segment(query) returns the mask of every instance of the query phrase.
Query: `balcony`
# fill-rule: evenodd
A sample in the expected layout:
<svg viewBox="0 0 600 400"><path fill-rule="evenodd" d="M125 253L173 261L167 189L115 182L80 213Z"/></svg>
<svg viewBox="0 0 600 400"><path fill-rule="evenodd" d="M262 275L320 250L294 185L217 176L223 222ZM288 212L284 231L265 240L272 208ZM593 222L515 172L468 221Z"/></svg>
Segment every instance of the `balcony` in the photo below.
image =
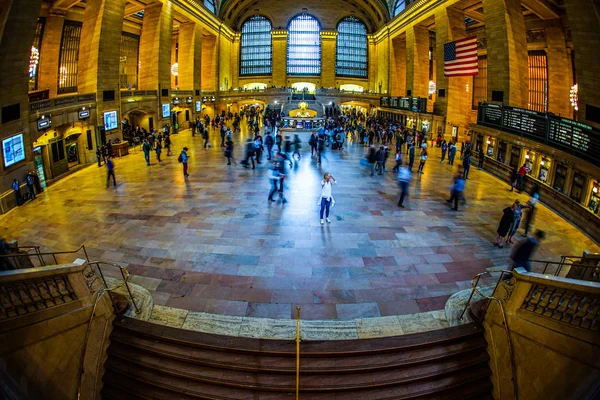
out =
<svg viewBox="0 0 600 400"><path fill-rule="evenodd" d="M81 94L69 96L62 96L54 98L30 102L30 113L39 113L51 111L55 111L59 109L74 107L90 106L96 102L96 93L90 93L88 94Z"/></svg>

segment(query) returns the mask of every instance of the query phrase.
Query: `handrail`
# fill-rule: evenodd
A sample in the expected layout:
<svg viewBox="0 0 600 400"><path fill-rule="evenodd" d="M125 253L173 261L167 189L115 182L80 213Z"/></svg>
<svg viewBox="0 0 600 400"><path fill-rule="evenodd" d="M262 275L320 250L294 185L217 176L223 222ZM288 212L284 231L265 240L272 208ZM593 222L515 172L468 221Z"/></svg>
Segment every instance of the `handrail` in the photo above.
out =
<svg viewBox="0 0 600 400"><path fill-rule="evenodd" d="M29 246L19 247L16 249L31 249L23 253L11 254L4 254L0 255L0 258L11 258L30 257L34 256L37 257L41 264L40 266L48 266L43 257L46 256L52 256L55 264L53 265L57 265L58 263L56 255L69 254L73 254L77 253L82 250L85 256L86 261L90 262L89 256L85 247L85 245L83 245L76 249L77 250L67 251L49 252L43 253L39 251L39 246ZM32 248L36 250L36 254L30 254L29 252Z"/></svg>
<svg viewBox="0 0 600 400"><path fill-rule="evenodd" d="M296 340L295 338L296 344L296 400L300 399L299 398L299 387L300 365L300 340L301 342L300 335L300 312L301 308L300 306L296 306L297 315L296 320Z"/></svg>
<svg viewBox="0 0 600 400"><path fill-rule="evenodd" d="M504 328L506 333L512 374L515 400L518 400L517 378L515 365L514 364L514 354L504 307L500 299L493 296L493 294L503 278L504 274L512 275L512 271L504 270L490 270L478 274L471 279L472 290L466 305L459 319L462 319L467 308L470 304L470 302L475 292L483 298L487 299L488 303L483 311L482 316L483 317L487 311L492 300L496 302L500 307L502 315ZM491 297L482 293L476 286L483 275L493 272L500 272L500 275Z"/></svg>
<svg viewBox="0 0 600 400"><path fill-rule="evenodd" d="M95 261L93 262L89 262L88 265L96 265L103 281L105 288L109 288L101 268L100 264L108 265L119 268L120 271L123 278L122 284L118 286L109 290L112 291L124 285L126 288L130 298L133 304L137 314L139 314L140 310L137 305L128 282L130 275L126 268L118 264L110 262L102 261Z"/></svg>

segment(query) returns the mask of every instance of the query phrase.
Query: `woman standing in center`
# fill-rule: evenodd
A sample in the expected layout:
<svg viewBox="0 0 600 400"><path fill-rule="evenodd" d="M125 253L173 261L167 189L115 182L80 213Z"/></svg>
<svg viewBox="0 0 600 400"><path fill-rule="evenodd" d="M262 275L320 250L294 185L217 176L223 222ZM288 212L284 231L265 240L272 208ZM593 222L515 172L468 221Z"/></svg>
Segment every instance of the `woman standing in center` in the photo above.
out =
<svg viewBox="0 0 600 400"><path fill-rule="evenodd" d="M323 216L324 210L326 215L326 221L330 224L329 214L330 208L333 200L332 193L332 184L336 184L336 179L330 174L327 171L324 175L324 178L321 183L322 191L321 190L320 213L320 222L322 226L324 223Z"/></svg>

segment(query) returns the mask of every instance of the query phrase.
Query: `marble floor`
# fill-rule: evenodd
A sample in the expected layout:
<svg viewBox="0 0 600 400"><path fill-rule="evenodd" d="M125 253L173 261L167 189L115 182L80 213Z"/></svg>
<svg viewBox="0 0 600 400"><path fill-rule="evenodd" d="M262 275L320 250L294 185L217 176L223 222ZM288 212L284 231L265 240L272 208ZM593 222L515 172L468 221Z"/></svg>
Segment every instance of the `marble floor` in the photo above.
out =
<svg viewBox="0 0 600 400"><path fill-rule="evenodd" d="M508 192L508 186L486 173L472 168L466 190L467 205L454 212L446 204L453 166L439 163L439 150L434 148L422 174L413 179L406 209L397 208L398 188L390 159L386 175L372 177L359 163L365 148L353 144L341 153L328 150L321 167L311 159L305 136L301 160L289 170L286 189L287 205L267 202L270 172L265 161L254 170L228 165L213 131L213 148L203 149L201 138L185 131L173 136L174 156L163 155L160 165L153 152L151 166L147 166L139 149L123 159L115 159L118 187L105 188L106 170L93 165L65 178L27 204L0 217L0 236L18 240L21 245L40 245L46 251L74 249L85 243L91 258L117 262L128 267L133 281L151 291L155 305L202 313L265 318L295 318L295 306L300 304L304 320L354 320L363 318L394 316L442 310L449 295L470 286L470 279L480 271L507 266L510 248L498 249L492 245L502 209L518 198L526 202L527 196ZM587 236L541 205L534 226L545 230L548 236L534 258L556 260L563 254L578 255L584 250L600 251ZM330 224L319 224L317 202L322 174L328 170L339 180L333 189L335 201ZM184 179L177 156L183 145L190 148L190 178ZM237 159L242 158L242 134L235 135Z"/></svg>

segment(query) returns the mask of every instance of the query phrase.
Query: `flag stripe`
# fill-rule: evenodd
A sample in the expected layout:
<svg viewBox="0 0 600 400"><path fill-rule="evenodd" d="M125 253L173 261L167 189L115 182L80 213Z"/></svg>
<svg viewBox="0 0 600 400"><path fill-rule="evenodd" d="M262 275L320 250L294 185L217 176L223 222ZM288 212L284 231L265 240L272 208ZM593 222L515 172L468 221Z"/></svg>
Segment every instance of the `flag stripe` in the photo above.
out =
<svg viewBox="0 0 600 400"><path fill-rule="evenodd" d="M478 67L477 36L472 36L444 44L444 76L470 76L478 74Z"/></svg>

